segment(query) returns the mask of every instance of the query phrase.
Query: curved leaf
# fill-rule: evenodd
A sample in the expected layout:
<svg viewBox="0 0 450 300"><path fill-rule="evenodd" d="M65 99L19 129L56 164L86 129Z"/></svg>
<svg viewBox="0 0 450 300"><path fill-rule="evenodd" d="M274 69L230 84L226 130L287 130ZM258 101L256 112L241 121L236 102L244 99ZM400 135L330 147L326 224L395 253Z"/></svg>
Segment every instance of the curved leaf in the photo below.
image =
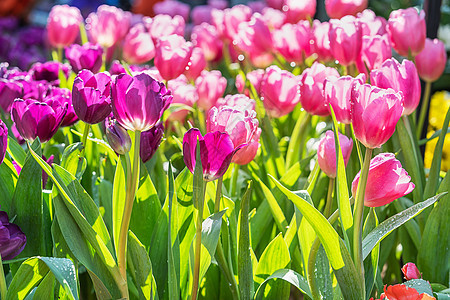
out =
<svg viewBox="0 0 450 300"><path fill-rule="evenodd" d="M306 279L296 272L292 270L286 269L282 269L275 271L272 275L265 279L265 280L259 287L255 294L255 299L262 299L262 295L259 291L263 291L265 286L269 280L277 278L288 282L297 288L302 292L311 298L312 297L310 291L308 284Z"/></svg>

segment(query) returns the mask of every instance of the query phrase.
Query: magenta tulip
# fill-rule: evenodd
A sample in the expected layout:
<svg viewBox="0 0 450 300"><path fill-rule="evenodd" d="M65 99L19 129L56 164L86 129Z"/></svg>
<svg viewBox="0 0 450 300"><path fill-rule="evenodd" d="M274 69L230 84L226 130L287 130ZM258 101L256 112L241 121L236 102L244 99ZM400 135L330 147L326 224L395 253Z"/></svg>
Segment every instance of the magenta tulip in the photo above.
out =
<svg viewBox="0 0 450 300"><path fill-rule="evenodd" d="M73 124L78 121L78 117L75 112L74 109L72 102L72 94L70 90L66 88L53 88L48 91L48 92L45 99L53 99L61 103L62 105L67 104L67 111L65 116L60 126L62 127L74 125Z"/></svg>
<svg viewBox="0 0 450 300"><path fill-rule="evenodd" d="M251 8L247 6L243 5L237 5L223 11L223 31L224 37L230 41L233 41L237 37L238 33L238 26L242 23L250 21L252 14ZM215 18L215 11L213 11L213 22L214 24L219 20Z"/></svg>
<svg viewBox="0 0 450 300"><path fill-rule="evenodd" d="M90 124L95 124L104 120L111 112L111 101L110 94L111 78L105 73L99 73L94 75L90 70L83 70L75 77L72 93L72 102L74 110L78 117L80 119L84 122Z"/></svg>
<svg viewBox="0 0 450 300"><path fill-rule="evenodd" d="M246 79L252 84L255 89L257 94L260 94L261 88L261 83L263 78L265 74L265 70L261 69L256 69L246 74ZM246 96L250 96L250 90L245 87L245 83L241 75L239 73L236 77L236 81L235 83L237 90L241 93L245 93Z"/></svg>
<svg viewBox="0 0 450 300"><path fill-rule="evenodd" d="M65 5L54 5L51 10L47 21L47 25L48 39L50 43L53 47L61 48L73 44L78 35L80 28L80 24L84 21L78 8Z"/></svg>
<svg viewBox="0 0 450 300"><path fill-rule="evenodd" d="M378 34L373 36L363 36L362 40L362 44L361 55L359 60L363 69L359 71L366 73L366 65L369 70L372 70L380 67L385 60L392 57L392 52L389 40L387 35L379 36Z"/></svg>
<svg viewBox="0 0 450 300"><path fill-rule="evenodd" d="M364 198L364 205L370 207L379 207L390 203L395 200L408 194L416 187L411 181L411 178L406 171L402 167L401 163L395 157L394 153L380 153L371 160L368 175ZM352 183L352 193L355 197L360 175L360 171L356 176Z"/></svg>
<svg viewBox="0 0 450 300"><path fill-rule="evenodd" d="M9 218L6 212L0 210L0 255L3 260L10 260L14 258L21 253L25 246L27 241L27 239L25 235L17 225L9 222Z"/></svg>
<svg viewBox="0 0 450 300"><path fill-rule="evenodd" d="M331 52L341 65L348 66L356 62L360 55L362 44L362 33L359 22L352 16L346 16L339 20L334 19L330 21L329 39Z"/></svg>
<svg viewBox="0 0 450 300"><path fill-rule="evenodd" d="M314 17L316 10L316 0L304 0L300 1L296 0L285 0L282 9L286 15L286 22L292 23L296 23L302 20L312 19Z"/></svg>
<svg viewBox="0 0 450 300"><path fill-rule="evenodd" d="M131 28L124 40L123 47L123 56L126 61L131 64L142 64L146 62L151 60L155 55L155 47L152 40L150 34L142 24L137 24Z"/></svg>
<svg viewBox="0 0 450 300"><path fill-rule="evenodd" d="M425 46L426 32L425 14L424 11L417 12L416 8L410 7L411 8L395 10L391 12L388 22L388 32L393 47L401 56L408 56L409 52L413 56L415 56L421 52Z"/></svg>
<svg viewBox="0 0 450 300"><path fill-rule="evenodd" d="M57 131L67 111L67 104L62 104L58 101L51 99L45 102L41 102L31 99L18 99L13 102L11 113L12 118L16 125L18 131L23 138L27 140L33 140L37 137L39 137L42 143L48 141Z"/></svg>
<svg viewBox="0 0 450 300"><path fill-rule="evenodd" d="M284 0L266 0L267 5L272 8L279 10L282 10L282 8L284 4Z"/></svg>
<svg viewBox="0 0 450 300"><path fill-rule="evenodd" d="M267 24L259 13L255 13L248 22L243 22L239 24L237 31L237 36L235 37L235 41L238 48L250 55L257 53L266 53L272 51L273 45L272 34Z"/></svg>
<svg viewBox="0 0 450 300"><path fill-rule="evenodd" d="M8 129L5 123L0 119L0 164L2 163L5 157L7 149L8 135Z"/></svg>
<svg viewBox="0 0 450 300"><path fill-rule="evenodd" d="M209 71L203 70L200 76L196 79L195 84L199 98L198 99L198 106L206 111L213 106L214 106L217 101L223 94L226 88L227 84L227 80L222 76L221 72L217 70Z"/></svg>
<svg viewBox="0 0 450 300"><path fill-rule="evenodd" d="M232 159L232 162L237 164L240 165L245 165L251 162L256 156L260 145L259 141L261 133L261 128L258 128L256 132L253 135L247 146L243 147L238 151L235 153Z"/></svg>
<svg viewBox="0 0 450 300"><path fill-rule="evenodd" d="M0 78L0 107L4 112L9 113L11 109L11 106L14 100L14 99L19 98L23 96L23 88L22 84L18 81L14 80L9 80Z"/></svg>
<svg viewBox="0 0 450 300"><path fill-rule="evenodd" d="M313 53L313 37L311 29L308 21L304 21L296 24L285 24L278 30L274 31L274 47L286 60L290 62L303 63L303 61Z"/></svg>
<svg viewBox="0 0 450 300"><path fill-rule="evenodd" d="M203 172L203 179L206 181L212 181L223 176L230 164L233 156L239 149L246 145L241 145L236 150L228 133L218 131L207 133L204 137L197 128L192 128L184 135L183 142L183 158L186 165L189 170L194 173L196 162L197 141L199 141L200 149L201 161Z"/></svg>
<svg viewBox="0 0 450 300"><path fill-rule="evenodd" d="M401 270L406 280L418 279L422 278L422 275L415 264L410 262L404 265Z"/></svg>
<svg viewBox="0 0 450 300"><path fill-rule="evenodd" d="M403 94L400 92L396 92L392 89L383 89L367 84L362 85L352 93L352 121L354 128L356 138L368 148L379 148L391 137L395 130L396 125L402 114L404 109L403 104Z"/></svg>
<svg viewBox="0 0 450 300"><path fill-rule="evenodd" d="M330 178L336 178L337 159L335 143L335 136L333 131L329 130L325 134L325 135L320 141L318 147L317 153L318 157L317 160L321 170ZM344 160L344 165L347 166L351 153L353 146L353 140L348 138L348 137L339 133L339 141L342 153Z"/></svg>
<svg viewBox="0 0 450 300"><path fill-rule="evenodd" d="M176 35L171 35L169 36L165 36L160 38L156 46L155 58L154 63L163 78L166 80L174 79L183 73L188 65L193 50L193 46L191 42L186 42L182 36Z"/></svg>
<svg viewBox="0 0 450 300"><path fill-rule="evenodd" d="M186 23L187 22L189 18L190 8L189 4L173 0L167 0L160 2L156 2L153 7L154 13L157 15L169 15L173 17L177 15L182 16Z"/></svg>
<svg viewBox="0 0 450 300"><path fill-rule="evenodd" d="M180 16L176 15L177 16L172 17L168 15L157 15L151 19L151 22L147 24L151 35L155 44L157 44L157 40L165 36L169 36L175 34L180 36L184 36L185 27L185 23L184 19Z"/></svg>
<svg viewBox="0 0 450 300"><path fill-rule="evenodd" d="M219 60L222 56L222 52L223 44L219 37L216 28L212 25L204 23L196 26L192 29L191 39L194 45L202 49L204 54L207 61L214 61Z"/></svg>
<svg viewBox="0 0 450 300"><path fill-rule="evenodd" d="M373 70L370 74L371 83L381 88L390 88L398 92L402 91L404 99L404 115L409 115L416 109L420 101L421 93L421 89L419 77L414 63L408 60L404 60L401 64L394 58L385 61L379 69Z"/></svg>
<svg viewBox="0 0 450 300"><path fill-rule="evenodd" d="M63 64L59 62L51 61L43 63L38 62L32 65L29 71L30 76L33 80L38 81L44 80L54 85L59 85L59 71L62 70L66 78L69 76L70 68L67 64Z"/></svg>
<svg viewBox="0 0 450 300"><path fill-rule="evenodd" d="M141 159L144 163L148 161L152 158L159 146L161 142L164 132L164 127L162 122L158 122L155 126L148 130L141 133L140 154Z"/></svg>
<svg viewBox="0 0 450 300"><path fill-rule="evenodd" d="M270 116L278 118L291 112L300 100L300 97L297 86L300 78L287 71L281 69L276 66L272 66L267 68L264 76L261 82L261 98L263 101L265 107Z"/></svg>
<svg viewBox="0 0 450 300"><path fill-rule="evenodd" d="M184 73L188 79L193 81L200 76L201 73L205 68L207 64L202 48L196 47L194 47L187 67Z"/></svg>
<svg viewBox="0 0 450 300"><path fill-rule="evenodd" d="M437 39L432 40L427 38L426 40L424 49L417 55L415 59L417 70L420 76L424 81L429 82L433 82L437 80L444 72L447 60L447 55L444 43Z"/></svg>
<svg viewBox="0 0 450 300"><path fill-rule="evenodd" d="M303 108L309 113L313 115L325 116L330 114L324 95L324 87L325 79L339 78L339 74L336 69L329 67L317 62L315 62L311 67L304 70L301 76L300 85L299 83L300 101Z"/></svg>
<svg viewBox="0 0 450 300"><path fill-rule="evenodd" d="M361 85L365 83L366 78L364 74L361 74L354 78L350 76L334 77L327 78L324 82L324 89L323 93L328 109L331 114L330 105L333 108L337 121L344 124L351 124L351 102L353 89L358 85Z"/></svg>
<svg viewBox="0 0 450 300"><path fill-rule="evenodd" d="M96 44L87 43L83 45L74 44L69 47L65 49L65 55L71 66L73 71L77 73L84 69L90 70L91 72L96 73L99 71L102 65L102 60L103 50L100 46Z"/></svg>
<svg viewBox="0 0 450 300"><path fill-rule="evenodd" d="M335 19L339 19L347 15L353 15L353 16L367 8L368 4L368 0L325 0L325 8L327 13L329 17Z"/></svg>
<svg viewBox="0 0 450 300"><path fill-rule="evenodd" d="M131 147L131 139L127 132L127 130L117 123L115 119L108 118L104 125L106 125L105 134L109 144L114 151L119 154L122 155L130 151Z"/></svg>
<svg viewBox="0 0 450 300"><path fill-rule="evenodd" d="M314 20L313 25L314 45L314 49L317 54L320 61L326 62L331 61L333 57L331 53L329 36L330 24L327 22L322 22L322 23L318 20Z"/></svg>
<svg viewBox="0 0 450 300"><path fill-rule="evenodd" d="M160 119L163 113L168 107L172 100L172 96L163 83L157 81L149 75L145 73L140 73L134 76L126 74L121 74L116 77L111 85L111 101L113 114L117 121L124 127L129 130L136 131L146 131L153 127Z"/></svg>

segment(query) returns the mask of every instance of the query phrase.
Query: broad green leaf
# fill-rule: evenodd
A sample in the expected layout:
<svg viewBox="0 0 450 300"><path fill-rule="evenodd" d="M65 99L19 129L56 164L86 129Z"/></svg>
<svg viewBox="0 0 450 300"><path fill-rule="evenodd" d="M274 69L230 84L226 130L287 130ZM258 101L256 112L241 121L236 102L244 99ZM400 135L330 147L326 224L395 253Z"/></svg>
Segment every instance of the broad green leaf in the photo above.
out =
<svg viewBox="0 0 450 300"><path fill-rule="evenodd" d="M330 270L331 272L329 261L322 245L321 244L317 254L315 265L316 270L315 273L315 278L317 286L321 295L322 299L333 299L333 281Z"/></svg>
<svg viewBox="0 0 450 300"><path fill-rule="evenodd" d="M363 259L365 259L375 246L394 230L423 211L427 207L431 205L445 195L442 193L437 195L422 202L418 203L402 212L395 215L391 217L383 222L367 235L364 239L362 243L363 248L362 251L363 255Z"/></svg>
<svg viewBox="0 0 450 300"><path fill-rule="evenodd" d="M222 223L222 218L226 211L226 209L221 211L213 214L203 221L202 226L202 243L208 251L211 257L215 256L216 249L220 234L220 231Z"/></svg>
<svg viewBox="0 0 450 300"><path fill-rule="evenodd" d="M288 225L288 224L284 215L284 214L277 201L270 190L262 181L257 178L256 179L257 181L261 187L263 191L268 204L272 213L272 215L277 225L279 230L284 234Z"/></svg>
<svg viewBox="0 0 450 300"><path fill-rule="evenodd" d="M113 234L114 244L117 249L118 245L119 234L123 216L123 212L125 207L126 191L126 176L127 172L131 172L130 162L126 159L124 155L121 155L119 160L116 165L116 168L113 185L112 204L112 216Z"/></svg>
<svg viewBox="0 0 450 300"><path fill-rule="evenodd" d="M86 169L86 159L82 156L80 154L83 147L82 143L78 142L70 145L64 149L61 161L61 166L74 176L79 180L81 179Z"/></svg>
<svg viewBox="0 0 450 300"><path fill-rule="evenodd" d="M367 257L364 261L365 280L365 284L366 298L369 298L375 282L377 273L380 248L379 242L371 252L371 255ZM373 230L378 226L378 219L374 208L370 208L369 213L366 218L363 229L363 239Z"/></svg>
<svg viewBox="0 0 450 300"><path fill-rule="evenodd" d="M404 226L406 230L405 234L408 234L407 238L411 241L412 241L414 245L410 248L415 250L412 251L415 252L420 247L421 237L420 227L419 226L415 219L412 219L410 220L404 224ZM410 207L414 205L414 203L410 200L407 198L403 197L393 202L396 212L399 213Z"/></svg>
<svg viewBox="0 0 450 300"><path fill-rule="evenodd" d="M169 295L169 299L179 299L180 294L179 283L179 269L177 273L174 257L174 252L172 238L172 230L173 215L173 201L175 190L175 186L171 162L169 160L168 179L168 187L169 191L168 198L168 257L168 281ZM177 243L178 239L175 239L175 244L178 245ZM177 257L179 261L179 252Z"/></svg>
<svg viewBox="0 0 450 300"><path fill-rule="evenodd" d="M54 294L55 294L54 290L55 286L55 277L52 272L48 272L46 276L44 278L39 284L27 297L28 299L28 296L32 295L32 299L54 299Z"/></svg>
<svg viewBox="0 0 450 300"><path fill-rule="evenodd" d="M263 299L262 291L263 291L266 284L272 279L278 278L290 283L302 292L311 298L312 297L309 288L308 284L306 279L296 272L292 270L286 269L281 269L274 272L271 276L267 277L263 283L259 287L255 295L255 299Z"/></svg>
<svg viewBox="0 0 450 300"><path fill-rule="evenodd" d="M425 293L431 296L433 295L433 294L430 283L429 282L422 279L413 279L405 282L403 285L414 288L420 294Z"/></svg>
<svg viewBox="0 0 450 300"><path fill-rule="evenodd" d="M0 199L1 210L9 213L11 202L14 196L15 188L18 178L17 174L11 162L5 156L5 158L2 164L0 164L0 195L3 195ZM11 218L11 214L10 215Z"/></svg>
<svg viewBox="0 0 450 300"><path fill-rule="evenodd" d="M16 140L10 136L8 136L7 151L18 165L23 168L27 154L26 153Z"/></svg>

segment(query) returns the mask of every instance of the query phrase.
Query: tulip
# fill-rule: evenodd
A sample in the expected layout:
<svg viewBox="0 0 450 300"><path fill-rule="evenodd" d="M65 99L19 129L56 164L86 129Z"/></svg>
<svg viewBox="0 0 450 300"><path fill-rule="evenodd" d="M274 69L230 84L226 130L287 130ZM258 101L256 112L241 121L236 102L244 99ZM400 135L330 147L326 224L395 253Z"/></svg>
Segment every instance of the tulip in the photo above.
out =
<svg viewBox="0 0 450 300"><path fill-rule="evenodd" d="M163 83L157 81L149 75L145 73L141 73L134 76L126 74L121 74L117 76L111 86L112 105L112 109L115 119L125 128L134 131L146 131L153 127L160 119L163 113L168 107L172 100L172 96Z"/></svg>
<svg viewBox="0 0 450 300"><path fill-rule="evenodd" d="M192 52L188 65L184 73L188 79L193 81L200 76L201 72L205 69L207 63L206 62L205 57L201 48L197 47L195 47Z"/></svg>
<svg viewBox="0 0 450 300"><path fill-rule="evenodd" d="M397 299L401 300L405 299L428 300L436 300L436 298L424 292L423 293L419 293L415 288L406 286L407 285L400 284L396 284L398 285L385 286L384 289L384 293L381 294L382 298L379 299L392 299L396 300Z"/></svg>
<svg viewBox="0 0 450 300"><path fill-rule="evenodd" d="M0 78L0 106L3 110L4 112L9 113L11 109L11 106L14 100L14 99L22 97L23 93L23 88L22 84L18 81L14 80L8 80Z"/></svg>
<svg viewBox="0 0 450 300"><path fill-rule="evenodd" d="M264 53L269 52L273 49L273 44L272 35L267 24L265 22L262 17L259 13L255 13L248 22L243 22L239 24L237 31L236 41L236 45L243 51L250 55L254 53Z"/></svg>
<svg viewBox="0 0 450 300"><path fill-rule="evenodd" d="M128 31L130 26L131 15L116 7L106 5L102 5L97 8L97 13L91 13L86 20L87 24L86 28L90 35L90 39L104 48L109 48L124 38Z"/></svg>
<svg viewBox="0 0 450 300"><path fill-rule="evenodd" d="M217 70L209 71L203 70L200 76L196 79L195 84L199 98L198 99L198 106L206 111L213 106L214 106L217 101L223 94L226 88L227 84L227 80L222 76L221 72Z"/></svg>
<svg viewBox="0 0 450 300"><path fill-rule="evenodd" d="M424 11L417 12L415 8L411 7L409 8L392 11L389 17L387 30L388 29L389 36L393 47L400 55L405 56L411 55L415 56L421 52L425 46L426 32L425 14Z"/></svg>
<svg viewBox="0 0 450 300"><path fill-rule="evenodd" d="M427 38L425 44L424 48L415 58L416 65L420 78L427 82L433 82L437 80L443 73L445 69L447 59L447 55L444 43L437 39L432 40Z"/></svg>
<svg viewBox="0 0 450 300"><path fill-rule="evenodd" d="M265 22L269 27L271 29L280 29L286 21L286 16L282 11L269 7L267 7L262 10L262 17Z"/></svg>
<svg viewBox="0 0 450 300"><path fill-rule="evenodd" d="M2 163L5 157L7 148L8 136L8 129L5 123L0 119L0 164Z"/></svg>
<svg viewBox="0 0 450 300"><path fill-rule="evenodd" d="M209 61L215 61L220 59L222 55L222 51L223 45L222 41L219 39L218 34L216 28L212 25L203 23L200 25L194 26L193 31L192 29L191 39L194 45L202 49L206 60Z"/></svg>
<svg viewBox="0 0 450 300"><path fill-rule="evenodd" d="M51 46L59 48L73 44L78 35L80 25L83 21L81 14L79 9L75 7L71 7L67 5L56 5L52 7L49 15L46 26L48 34L48 39L51 45Z"/></svg>
<svg viewBox="0 0 450 300"><path fill-rule="evenodd" d="M217 131L208 133L203 137L197 128L192 128L185 133L183 140L183 159L188 169L193 173L195 168L196 162L197 141L199 140L201 161L203 173L203 179L206 181L212 181L223 176L230 164L233 156L243 145L239 146L236 150L228 133Z"/></svg>
<svg viewBox="0 0 450 300"><path fill-rule="evenodd" d="M267 3L266 5L265 1L250 1L246 3L251 9L253 13L262 13L263 9L267 7Z"/></svg>
<svg viewBox="0 0 450 300"><path fill-rule="evenodd" d="M79 119L88 124L95 124L104 120L111 112L111 106L110 108L111 100L110 94L111 78L105 73L99 73L94 75L90 70L82 70L75 78L72 93L72 101L75 113L76 113Z"/></svg>
<svg viewBox="0 0 450 300"><path fill-rule="evenodd" d="M223 10L228 7L228 1L226 0L208 0L207 3L210 6L214 8L219 10Z"/></svg>
<svg viewBox="0 0 450 300"><path fill-rule="evenodd" d="M109 119L106 123L106 128L105 132L107 140L111 147L114 151L121 155L125 154L129 152L131 148L131 139L127 132L127 130L117 123L117 121L113 119Z"/></svg>
<svg viewBox="0 0 450 300"><path fill-rule="evenodd" d="M153 7L154 13L157 15L162 15L164 14L173 17L177 15L183 17L184 21L187 22L189 18L190 8L188 4L177 1L171 0L167 0L160 2L156 2Z"/></svg>
<svg viewBox="0 0 450 300"><path fill-rule="evenodd" d="M325 62L329 61L333 58L331 53L329 36L330 24L327 22L321 22L315 19L313 23L314 47L316 53L317 53L319 60Z"/></svg>
<svg viewBox="0 0 450 300"><path fill-rule="evenodd" d="M286 15L286 21L290 23L296 23L302 20L312 19L314 17L316 10L316 0L304 0L300 1L296 0L285 0L285 3L282 8Z"/></svg>
<svg viewBox="0 0 450 300"><path fill-rule="evenodd" d="M39 101L43 101L46 96L48 95L49 91L52 87L48 82L44 81L22 81L21 79L20 83L22 84L23 90L23 99L27 99L31 98Z"/></svg>
<svg viewBox="0 0 450 300"><path fill-rule="evenodd" d="M42 142L46 142L56 133L67 111L67 104L62 104L58 101L50 99L45 102L41 102L31 99L16 99L12 105L11 116L16 125L18 131L23 138L27 140L33 140L38 136Z"/></svg>
<svg viewBox="0 0 450 300"><path fill-rule="evenodd" d="M187 78L183 75L174 80L168 81L168 87L171 91L173 96L172 104L182 104L191 107L197 102L198 98L197 89L193 85L189 84ZM180 109L173 112L169 115L168 120L172 121L174 120L182 122L184 121L189 112L187 109Z"/></svg>
<svg viewBox="0 0 450 300"><path fill-rule="evenodd" d="M291 112L300 100L300 97L297 91L297 85L300 78L287 71L282 70L276 66L272 66L267 68L264 76L261 82L261 99L263 102L266 109L270 116L278 118Z"/></svg>
<svg viewBox="0 0 450 300"><path fill-rule="evenodd" d="M354 78L350 76L334 77L329 78L324 81L324 96L328 109L331 114L330 105L331 105L335 114L337 121L344 124L351 124L351 98L353 89L359 84L360 85L365 83L365 74L361 74Z"/></svg>
<svg viewBox="0 0 450 300"><path fill-rule="evenodd" d="M123 56L126 61L131 64L141 64L146 62L150 60L154 57L155 53L155 48L150 34L142 24L137 24L131 28L129 32L125 38L123 46Z"/></svg>
<svg viewBox="0 0 450 300"><path fill-rule="evenodd" d="M329 115L329 111L326 100L324 96L324 87L325 79L339 78L339 74L336 69L329 67L317 62L316 62L309 68L305 69L302 74L299 86L300 100L303 108L309 113L313 115L325 116Z"/></svg>
<svg viewBox="0 0 450 300"><path fill-rule="evenodd" d="M287 24L283 25L280 29L274 32L274 47L286 60L290 62L303 63L303 61L313 53L313 36L308 21L304 21L296 24Z"/></svg>
<svg viewBox="0 0 450 300"><path fill-rule="evenodd" d="M348 66L351 64L356 62L360 54L362 43L362 33L359 22L353 16L347 16L339 20L334 19L330 21L330 27L329 36L331 52L341 65Z"/></svg>
<svg viewBox="0 0 450 300"><path fill-rule="evenodd" d="M253 111L251 110L255 110L256 105L256 101L247 97L246 95L240 94L237 94L233 95L227 95L223 98L221 98L217 101L216 106L219 109L224 106L226 106L234 108L243 111L248 110Z"/></svg>
<svg viewBox="0 0 450 300"><path fill-rule="evenodd" d="M404 265L401 270L406 280L409 280L422 278L422 275L414 263L409 262Z"/></svg>
<svg viewBox="0 0 450 300"><path fill-rule="evenodd" d="M317 153L318 157L317 160L321 170L329 177L334 179L336 176L337 158L335 144L335 140L334 131L328 130L325 135L320 141L318 147ZM348 137L339 133L339 141L344 161L345 166L347 166L351 153L353 146L353 140L348 138Z"/></svg>
<svg viewBox="0 0 450 300"><path fill-rule="evenodd" d="M401 163L395 157L394 153L381 153L374 157L370 162L368 177L364 197L364 205L370 207L379 207L390 203L395 200L408 194L414 189L415 185L411 182L411 178L406 171L402 167ZM360 171L356 176L352 183L352 193L355 197L360 175Z"/></svg>
<svg viewBox="0 0 450 300"><path fill-rule="evenodd" d="M102 60L103 50L100 46L96 44L87 43L83 45L74 44L69 47L65 49L65 55L71 66L73 71L77 73L84 69L90 70L91 72L96 73L99 71L102 65Z"/></svg>
<svg viewBox="0 0 450 300"><path fill-rule="evenodd" d="M339 19L347 15L353 15L353 16L367 8L368 4L368 0L350 0L352 1L344 0L325 0L325 8L327 13L329 17L335 19Z"/></svg>
<svg viewBox="0 0 450 300"><path fill-rule="evenodd" d="M232 162L237 164L240 165L245 165L251 162L255 157L257 153L260 146L259 140L260 138L261 132L261 128L258 128L249 142L247 146L242 147L240 150L235 153L232 159Z"/></svg>
<svg viewBox="0 0 450 300"><path fill-rule="evenodd" d="M156 46L155 58L154 63L163 78L166 80L174 79L180 75L184 72L189 62L193 50L193 46L191 42L186 42L184 38L180 36L176 35L171 35L169 36L165 36L160 38Z"/></svg>
<svg viewBox="0 0 450 300"><path fill-rule="evenodd" d="M0 253L2 260L10 260L14 258L21 253L25 246L27 240L25 234L21 230L16 224L9 223L9 218L6 212L0 210Z"/></svg>
<svg viewBox="0 0 450 300"><path fill-rule="evenodd" d="M69 67L65 64L60 63L58 62L50 61L43 63L36 63L32 65L29 71L30 76L33 80L38 81L44 80L50 83L55 84L59 84L59 71L62 70L67 79L70 71Z"/></svg>
<svg viewBox="0 0 450 300"><path fill-rule="evenodd" d="M72 102L72 94L70 90L65 88L53 88L51 89L50 89L46 96L45 101L49 100L47 99L52 99L62 104L62 105L67 104L67 111L65 116L61 124L61 127L69 126L73 125L77 120L78 122L78 117L75 112L74 109Z"/></svg>
<svg viewBox="0 0 450 300"><path fill-rule="evenodd" d="M214 8L208 5L199 5L192 8L191 13L191 19L193 24L195 25L199 25L203 23L208 23L208 24L212 22L212 11Z"/></svg>
<svg viewBox="0 0 450 300"><path fill-rule="evenodd" d="M266 0L267 5L272 8L279 10L282 10L284 4L284 0Z"/></svg>
<svg viewBox="0 0 450 300"><path fill-rule="evenodd" d="M372 71L370 75L371 82L372 84L381 88L390 88L398 92L402 91L404 98L404 115L409 115L416 109L420 101L421 93L421 89L419 77L414 63L408 60L404 60L401 64L394 58L385 61L380 68Z"/></svg>
<svg viewBox="0 0 450 300"><path fill-rule="evenodd" d="M168 36L175 34L183 37L185 29L185 22L182 17L177 15L171 18L169 15L156 15L148 25L150 33L152 37L155 44L157 44L157 40L163 37Z"/></svg>
<svg viewBox="0 0 450 300"><path fill-rule="evenodd" d="M363 36L362 40L362 44L361 55L359 61L361 65L359 68L363 69L359 71L366 73L366 65L369 70L372 70L380 67L384 61L392 57L392 52L390 44L387 35L379 36L378 34L373 36Z"/></svg>
<svg viewBox="0 0 450 300"><path fill-rule="evenodd" d="M256 69L246 74L246 79L253 85L255 89L257 94L260 94L261 86L261 82L265 74L265 70L261 69ZM249 90L245 87L245 83L241 75L239 73L236 77L236 81L235 83L237 90L241 93L245 93L246 96L249 96L250 94Z"/></svg>
<svg viewBox="0 0 450 300"><path fill-rule="evenodd" d="M388 140L395 131L395 127L403 112L403 96L401 92L396 92L392 89L382 89L365 83L353 91L352 96L352 121L354 128L356 138L368 148L378 148Z"/></svg>
<svg viewBox="0 0 450 300"><path fill-rule="evenodd" d="M373 11L369 9L365 9L365 10L357 14L357 17L360 23L363 36L371 36L378 35L382 36L387 34L387 20L382 17L377 16Z"/></svg>
<svg viewBox="0 0 450 300"><path fill-rule="evenodd" d="M144 163L150 160L155 153L158 148L160 143L161 143L162 137L164 133L164 128L163 123L159 122L149 130L141 133L140 154L141 159Z"/></svg>
<svg viewBox="0 0 450 300"><path fill-rule="evenodd" d="M241 5L236 5L231 8L223 10L223 33L224 37L230 41L233 41L238 35L238 26L242 23L250 21L252 14L251 8L247 6L239 4ZM213 11L213 24L220 20L215 17L215 11Z"/></svg>

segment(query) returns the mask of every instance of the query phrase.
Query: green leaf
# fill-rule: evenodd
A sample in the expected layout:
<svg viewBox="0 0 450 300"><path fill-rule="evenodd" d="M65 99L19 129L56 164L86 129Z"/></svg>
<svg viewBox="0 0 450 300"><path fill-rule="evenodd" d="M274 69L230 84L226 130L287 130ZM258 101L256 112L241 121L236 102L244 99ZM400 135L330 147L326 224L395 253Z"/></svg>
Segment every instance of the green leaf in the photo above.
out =
<svg viewBox="0 0 450 300"><path fill-rule="evenodd" d="M312 297L309 288L308 284L306 279L296 272L292 270L286 269L281 269L274 272L271 276L267 277L263 283L259 287L255 295L255 299L263 299L263 296L261 292L264 288L268 281L272 279L281 279L288 282L294 286L302 292L311 298Z"/></svg>
<svg viewBox="0 0 450 300"><path fill-rule="evenodd" d="M387 236L394 230L423 211L426 208L434 203L444 195L444 193L440 193L442 194L437 195L422 202L418 203L411 207L391 217L383 222L367 235L364 239L362 243L363 247L362 251L363 255L363 259L365 259L375 246Z"/></svg>
<svg viewBox="0 0 450 300"><path fill-rule="evenodd" d="M307 128L308 124L311 120L311 115L303 111L300 115L297 120L290 139L288 149L286 153L286 168L289 169L293 164L299 160L300 156L300 148L303 144L301 142L304 136L306 128Z"/></svg>
<svg viewBox="0 0 450 300"><path fill-rule="evenodd" d="M283 212L277 201L273 195L271 191L259 178L255 178L261 187L268 203L274 219L276 224L277 224L279 230L284 234L288 225L288 224L285 217Z"/></svg>
<svg viewBox="0 0 450 300"><path fill-rule="evenodd" d="M29 299L54 299L55 277L51 272L48 272L44 279L39 283L38 287L33 290L27 297L27 298L32 295L33 296Z"/></svg>
<svg viewBox="0 0 450 300"><path fill-rule="evenodd" d="M126 172L131 172L131 168L129 158L126 159L124 155L121 155L119 160L116 165L116 168L113 185L112 211L113 236L114 242L115 247L118 247L118 243L119 235L120 230L123 216L123 212L125 207L126 191Z"/></svg>
<svg viewBox="0 0 450 300"><path fill-rule="evenodd" d="M422 279L413 279L405 282L403 285L416 289L419 294L425 293L431 296L433 295L433 294L430 283L429 282Z"/></svg>
<svg viewBox="0 0 450 300"><path fill-rule="evenodd" d="M202 243L208 251L211 257L214 257L220 234L220 231L222 223L222 218L226 211L226 209L221 211L213 214L204 220L202 224Z"/></svg>
<svg viewBox="0 0 450 300"><path fill-rule="evenodd" d="M364 261L365 278L365 282L366 298L369 298L371 294L376 278L378 266L380 247L379 242L371 252L371 255L367 257ZM366 218L363 229L363 239L373 230L378 226L378 219L374 208L370 208L369 213Z"/></svg>
<svg viewBox="0 0 450 300"><path fill-rule="evenodd" d="M169 295L169 299L179 299L180 294L179 283L179 271L177 271L174 259L174 251L173 247L171 227L173 221L172 220L173 204L172 206L175 191L175 187L173 174L171 162L169 160L168 179L169 190L168 197L168 233L168 279ZM177 241L175 239L175 244Z"/></svg>
<svg viewBox="0 0 450 300"><path fill-rule="evenodd" d="M83 144L79 142L70 145L64 149L61 161L61 166L74 176L79 180L81 179L83 175L87 165L86 160L83 156L80 155L81 151L83 148Z"/></svg>
<svg viewBox="0 0 450 300"><path fill-rule="evenodd" d="M9 212L11 203L14 195L16 183L17 183L18 177L13 165L6 157L1 165L0 163L0 196L1 194L0 200L1 210L7 212L11 216Z"/></svg>
<svg viewBox="0 0 450 300"><path fill-rule="evenodd" d="M21 147L15 139L8 135L7 151L18 165L21 167L23 167L27 155L23 148Z"/></svg>
<svg viewBox="0 0 450 300"><path fill-rule="evenodd" d="M315 267L317 270L315 273L317 287L321 295L322 299L333 299L333 281L330 270L330 265L324 249L322 245L320 245L316 258Z"/></svg>
<svg viewBox="0 0 450 300"><path fill-rule="evenodd" d="M250 251L249 217L248 218L251 195L252 187L252 182L250 182L241 202L240 219L239 241L238 258L238 271L239 287L240 295L242 300L249 300L253 298L254 291L253 282L253 278L252 261Z"/></svg>

